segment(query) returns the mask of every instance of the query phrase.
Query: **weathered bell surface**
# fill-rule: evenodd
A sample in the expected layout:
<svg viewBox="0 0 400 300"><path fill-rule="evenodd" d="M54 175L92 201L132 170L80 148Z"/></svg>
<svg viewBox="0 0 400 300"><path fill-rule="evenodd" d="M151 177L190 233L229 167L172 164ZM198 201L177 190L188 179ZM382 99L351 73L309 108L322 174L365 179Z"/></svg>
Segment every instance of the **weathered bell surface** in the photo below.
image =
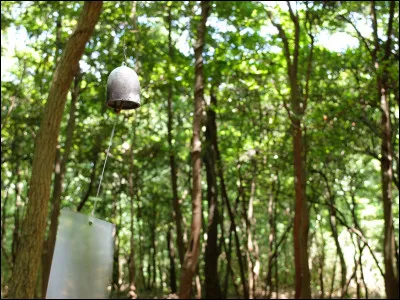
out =
<svg viewBox="0 0 400 300"><path fill-rule="evenodd" d="M120 66L113 70L109 75L107 83L107 105L113 108L117 111L122 110L137 109L140 105L140 85L138 76L134 70L126 66Z"/></svg>

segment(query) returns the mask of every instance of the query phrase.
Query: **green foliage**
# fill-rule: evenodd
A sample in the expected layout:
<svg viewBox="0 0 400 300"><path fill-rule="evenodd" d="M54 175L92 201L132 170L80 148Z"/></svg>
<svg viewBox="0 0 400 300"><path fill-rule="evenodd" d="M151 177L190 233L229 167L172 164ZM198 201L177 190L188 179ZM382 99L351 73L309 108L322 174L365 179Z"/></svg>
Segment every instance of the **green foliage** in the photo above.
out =
<svg viewBox="0 0 400 300"><path fill-rule="evenodd" d="M99 156L95 168L94 186L90 195L95 196L115 114L105 107L107 75L124 61L123 42L126 46L127 65L136 69L140 79L142 107L133 112L123 112L119 115L116 132L101 189L96 216L119 225L119 248L123 286L128 282L128 263L131 233L134 239L137 291L139 295L161 295L169 293L169 265L166 234L170 226L174 227L167 130L167 108L168 86L173 86L173 151L177 161L178 192L181 202L185 235L190 235L191 209L191 171L190 156L193 110L194 66L193 43L200 14L198 1L138 1L136 5L137 21L135 29L132 20L132 1L105 1L99 22L81 60L82 82L76 113L76 125L72 149L65 176L62 206L75 210L88 189L96 152L95 139L100 136ZM270 9L289 37L289 47L293 49L293 24L284 3L273 7L266 3L248 1L216 2L212 4L204 52L205 105L209 104L211 91L215 92L219 146L229 200L233 208L243 256L247 255L247 237L244 219L247 213L252 179L256 181L254 208L253 240L257 241L261 265L257 284L260 294L265 288L271 231L267 214L269 198L275 195L276 240L280 239L292 221L294 213L294 186L291 126L284 103L289 103L290 91L282 42L265 11ZM303 120L307 157L307 194L310 210L310 253L313 295L319 295L321 287L316 259L320 257L322 238L325 242L324 284L327 294L331 283L336 251L329 225L328 196L327 188L318 172L325 172L338 210L348 226L354 226L351 211L352 199L356 202L355 213L364 232L383 269L383 210L381 200L380 155L380 111L375 69L362 41L338 53L319 42L323 35L346 32L359 39L356 31L338 15L365 18L370 27L370 4L365 2L344 2L314 1L307 10L306 3L298 2L297 8L301 22L299 65L299 78L304 94L306 86L308 57L311 42L305 26L307 16L313 19L312 32L315 38L307 109ZM26 207L34 143L57 58L75 27L83 2L45 1L3 1L1 7L1 36L15 30L20 33L26 31L27 38L25 48L13 50L2 44L2 59L13 60L2 81L1 119L2 171L2 294L12 273L10 265L16 202L16 185L21 184L21 221ZM399 180L398 47L398 12L395 13L391 59L385 63L390 86L395 179ZM279 285L280 292L294 297L293 235L290 231L278 252L277 273L272 282ZM370 254L364 249L365 271L368 276L368 287L373 295L383 297L383 280ZM354 238L343 224L337 224L340 240L345 253L349 279L353 269ZM378 32L383 45L388 20L389 2L378 2ZM399 188L393 185L393 202L394 224L397 242L399 225ZM228 244L230 225L226 207L219 201L224 220L218 235ZM59 137L62 155L65 143L70 101L67 101ZM131 232L129 179L132 162L135 194L133 201L134 226ZM205 172L203 172L203 233L206 227L208 214ZM233 242L232 247L232 264L234 281L240 286L239 267ZM171 6L173 57L168 54L168 10ZM220 277L222 283L226 270L226 252L221 244ZM89 214L93 207L93 197L88 199L81 212ZM200 255L199 271L202 283L204 262ZM228 296L236 293L230 276ZM355 284L351 283L348 297L355 297ZM113 202L118 205L118 214L112 215ZM172 71L172 81L168 77L168 63ZM179 261L176 256L175 262L179 279ZM8 35L7 40L23 38ZM334 292L340 288L336 278ZM133 147L133 162L128 154ZM151 266L154 255L157 269ZM372 41L372 35L365 35L368 42ZM207 242L202 234L202 247ZM58 34L57 22L62 22Z"/></svg>

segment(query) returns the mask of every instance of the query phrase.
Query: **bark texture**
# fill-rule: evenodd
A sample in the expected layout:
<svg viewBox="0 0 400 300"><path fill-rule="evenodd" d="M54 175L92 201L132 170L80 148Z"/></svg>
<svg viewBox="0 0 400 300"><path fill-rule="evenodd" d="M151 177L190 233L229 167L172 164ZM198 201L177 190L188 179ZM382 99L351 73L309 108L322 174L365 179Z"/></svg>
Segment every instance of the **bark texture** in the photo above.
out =
<svg viewBox="0 0 400 300"><path fill-rule="evenodd" d="M59 130L69 87L78 69L80 59L84 51L86 43L91 36L100 14L103 1L85 2L85 3L75 31L68 41L54 73L44 111L42 121L36 139L28 198L27 212L22 227L22 233L16 256L16 261L10 283L10 298L33 298L37 276L41 258L43 243L46 228L47 206L50 196L50 188Z"/></svg>
<svg viewBox="0 0 400 300"><path fill-rule="evenodd" d="M217 299L221 298L221 291L218 273L218 259L219 255L218 238L218 225L220 222L220 217L218 207L218 192L216 168L216 152L215 148L216 140L216 114L213 107L216 105L216 97L212 94L210 105L207 109L207 122L205 136L206 136L205 155L204 161L206 166L207 184L208 216L207 235L207 242L205 250L205 295L207 299Z"/></svg>
<svg viewBox="0 0 400 300"><path fill-rule="evenodd" d="M192 214L191 235L183 263L180 282L179 293L179 298L190 298L192 280L195 274L200 250L200 239L202 212L201 203L202 199L201 182L201 125L203 109L204 93L203 57L203 52L206 29L206 24L210 8L210 3L206 1L201 1L201 20L198 27L197 39L194 47L195 57L195 86L194 101L195 107L193 125L193 131L191 155L192 161Z"/></svg>
<svg viewBox="0 0 400 300"><path fill-rule="evenodd" d="M388 299L399 299L399 283L398 270L396 266L396 260L395 239L393 221L393 212L392 208L393 198L392 192L393 178L392 163L393 165L393 152L391 138L392 133L390 117L390 96L387 64L390 63L394 12L396 3L395 1L391 1L390 6L389 20L387 30L387 39L384 45L384 54L382 59L380 59L380 42L378 38L378 28L375 1L371 1L371 8L372 25L374 38L374 47L372 53L372 57L375 65L377 76L377 89L381 113L381 173L382 195L384 214L384 244L385 284L386 294Z"/></svg>
<svg viewBox="0 0 400 300"><path fill-rule="evenodd" d="M75 127L75 117L76 105L80 91L80 85L81 75L79 71L74 82L74 87L71 94L71 105L69 114L69 118L67 126L66 143L65 141L64 154L61 160L60 155L60 146L57 147L55 173L52 202L51 221L50 226L49 235L44 245L43 255L42 278L42 296L45 297L47 290L47 288L50 272L55 246L58 224L58 218L60 214L61 204L61 198L63 190L63 185L67 162L71 151L73 139L73 134Z"/></svg>
<svg viewBox="0 0 400 300"><path fill-rule="evenodd" d="M169 54L168 77L169 82L168 89L168 136L169 154L171 177L171 182L173 198L172 197L173 207L173 217L175 221L176 229L177 233L176 238L178 249L178 253L181 266L182 265L185 253L183 238L182 223L182 215L179 200L178 194L177 175L177 170L175 157L175 153L172 142L173 136L172 137L173 125L173 110L172 106L173 90L173 82L171 70L171 66L173 59L173 51L171 34L172 32L172 19L171 12L172 6L169 6L168 15L168 42Z"/></svg>
<svg viewBox="0 0 400 300"><path fill-rule="evenodd" d="M294 228L293 232L294 238L295 278L295 298L311 298L310 279L310 273L308 263L308 243L309 221L309 211L306 198L306 149L304 143L304 128L302 121L306 110L308 97L308 88L311 71L314 40L312 34L308 33L311 39L310 50L308 57L308 61L306 77L305 94L301 92L298 70L299 60L300 38L300 28L299 15L292 10L290 2L288 1L289 12L291 20L294 26L294 42L293 51L290 50L288 37L281 24L275 22L270 11L268 14L274 26L278 29L279 35L283 43L286 62L288 79L290 87L290 96L291 106L290 108L285 104L292 127L293 156L295 195L295 207Z"/></svg>

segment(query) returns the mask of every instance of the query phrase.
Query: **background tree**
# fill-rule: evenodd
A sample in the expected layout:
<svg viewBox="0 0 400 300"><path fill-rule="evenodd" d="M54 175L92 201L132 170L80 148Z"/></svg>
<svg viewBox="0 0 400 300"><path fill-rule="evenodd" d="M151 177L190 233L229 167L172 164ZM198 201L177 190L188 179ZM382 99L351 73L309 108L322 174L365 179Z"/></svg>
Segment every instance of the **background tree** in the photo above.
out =
<svg viewBox="0 0 400 300"><path fill-rule="evenodd" d="M57 137L52 136L54 158L47 156L48 200L40 197L40 216L45 219L42 243L55 237L58 211L64 208L86 214L91 213L115 115L106 105L106 83L109 73L124 62L138 73L141 85L141 108L118 115L116 130L102 183L102 193L96 207L97 217L118 225L118 241L115 245L114 289L110 286L110 298L175 298L183 276L188 297L255 298L295 298L297 286L294 242L301 230L297 221L308 220L308 234L302 236L302 244L306 239L308 260L303 260L303 272L308 267L311 298L382 298L390 295L382 288L391 277L386 268L392 265L396 276L398 268L399 197L398 180L399 115L398 86L398 4L393 2L352 2L308 1L284 2L261 2L241 1L209 3L202 50L195 46L202 21L201 1L106 1L78 63L80 74L74 74L66 88ZM1 4L2 53L1 158L1 292L3 298L11 297L11 283L17 273L17 251L24 239L23 220L28 217L29 193L35 148L49 93L53 75L82 12L85 2L45 1L35 2L7 1ZM198 257L189 277L183 274L183 260L191 242L192 198L194 190L192 155L196 61L201 52L203 72L200 124L198 136L202 146L199 158L201 177L197 219ZM301 128L301 172L303 186L297 184L294 163L296 129ZM35 298L44 295L44 264L35 271L32 287ZM310 217L296 218L296 186L303 189L301 195ZM384 210L383 189L391 192L392 223ZM382 89L378 89L378 79L385 83L386 109L381 109ZM288 68L287 51L282 35L276 25L280 25L286 36L292 68ZM289 77L297 63L297 78L293 85ZM382 165L388 177L392 171L392 180L382 182ZM392 250L390 264L385 257L385 246ZM79 79L79 96L75 98L75 81ZM384 115L387 133L384 137L381 125ZM385 239L385 233L394 237L390 245ZM390 169L383 157L385 150L388 156ZM292 92L296 93L296 105L292 104ZM390 151L381 149L383 140ZM375 60L371 55L378 43ZM47 256L46 247L39 254Z"/></svg>

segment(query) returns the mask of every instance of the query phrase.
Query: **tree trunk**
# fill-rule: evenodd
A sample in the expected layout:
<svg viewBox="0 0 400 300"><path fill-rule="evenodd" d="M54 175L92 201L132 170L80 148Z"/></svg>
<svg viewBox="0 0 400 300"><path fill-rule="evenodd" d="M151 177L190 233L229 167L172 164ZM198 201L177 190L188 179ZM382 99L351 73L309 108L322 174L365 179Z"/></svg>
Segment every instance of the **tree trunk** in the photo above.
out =
<svg viewBox="0 0 400 300"><path fill-rule="evenodd" d="M387 39L385 43L384 56L380 62L379 58L380 42L378 38L378 29L375 5L375 1L371 1L371 12L374 41L374 49L372 53L372 57L377 71L377 85L381 114L381 173L382 195L384 214L384 252L385 274L384 278L386 293L388 299L399 299L399 275L396 267L395 250L395 240L393 224L392 197L392 186L393 180L392 165L393 153L391 141L391 128L390 115L389 92L389 86L388 71L386 65L390 62L393 25L394 14L395 10L395 1L390 3L390 10L387 31Z"/></svg>
<svg viewBox="0 0 400 300"><path fill-rule="evenodd" d="M78 69L78 63L84 51L86 43L91 36L100 14L102 4L101 0L93 2L85 2L82 13L75 31L68 41L55 71L52 81L41 124L36 138L29 192L27 209L22 228L21 240L17 252L13 276L10 282L10 298L33 298L42 251L45 232L46 228L47 206L49 200L51 179L60 125L69 87Z"/></svg>
<svg viewBox="0 0 400 300"><path fill-rule="evenodd" d="M318 256L319 263L318 270L318 274L320 286L320 298L323 299L325 298L325 292L323 276L324 274L325 254L325 241L323 235L323 230L321 224L319 226L321 237L321 245L316 245L321 247L321 252ZM318 239L317 233L316 235L316 239Z"/></svg>
<svg viewBox="0 0 400 300"><path fill-rule="evenodd" d="M211 100L210 107L207 108L207 123L205 135L206 136L205 155L205 160L207 179L207 198L209 207L207 233L207 242L205 250L205 297L208 299L221 299L221 290L220 286L217 266L218 266L219 249L217 244L218 238L218 225L220 221L218 206L218 191L216 171L216 155L213 141L216 141L216 114L213 107L216 106L216 97L211 94Z"/></svg>
<svg viewBox="0 0 400 300"><path fill-rule="evenodd" d="M135 257L134 224L134 199L136 195L137 191L137 170L135 169L133 152L135 147L136 135L136 127L134 123L133 130L133 134L131 146L129 150L127 158L128 158L129 169L128 180L130 200L130 241L129 266L128 264L129 272L129 288L128 297L131 299L136 299L137 297L136 291L135 262ZM139 29L137 25L137 1L132 1L132 5L130 18L132 22L132 27L135 32L136 30L135 46L136 62L135 66L135 70L138 74L139 70ZM134 121L136 123L136 114Z"/></svg>
<svg viewBox="0 0 400 300"><path fill-rule="evenodd" d="M310 278L308 262L308 243L309 215L305 192L306 185L305 174L305 162L303 141L301 125L300 121L294 122L293 145L294 158L295 180L296 203L295 206L294 233L295 272L296 274L296 289L295 298L311 298L310 283Z"/></svg>
<svg viewBox="0 0 400 300"><path fill-rule="evenodd" d="M388 300L389 299L399 299L399 285L398 274L396 274L395 244L395 240L393 224L392 197L392 157L391 138L390 140L391 132L389 98L387 86L379 84L380 85L381 107L381 130L382 134L381 155L381 172L382 194L384 213L384 252L385 274L385 287Z"/></svg>
<svg viewBox="0 0 400 300"><path fill-rule="evenodd" d="M332 274L331 284L330 288L329 299L332 299L333 289L334 291L334 285L336 274L336 270L337 260L338 254L336 253L335 259L334 261Z"/></svg>
<svg viewBox="0 0 400 300"><path fill-rule="evenodd" d="M136 192L134 181L135 168L134 167L134 158L133 151L135 143L136 135L136 128L134 125L133 130L133 134L132 143L128 153L129 153L128 158L129 170L128 179L130 202L130 244L129 267L129 297L132 299L136 299L136 294L135 271L135 266L134 233L134 199Z"/></svg>
<svg viewBox="0 0 400 300"><path fill-rule="evenodd" d="M139 279L143 287L145 287L146 283L144 273L144 263L143 265L144 259L144 254L143 243L141 238L139 238ZM138 220L142 219L143 214L142 213L142 207L140 195L141 194L137 193L138 211ZM139 222L138 227L138 236L141 237L142 235L143 229L140 222Z"/></svg>
<svg viewBox="0 0 400 300"><path fill-rule="evenodd" d="M172 78L171 65L173 62L173 51L171 34L172 32L172 19L171 15L172 3L168 11L168 47L169 51L168 70L168 79L169 81L168 88L168 139L169 151L170 155L169 157L170 163L172 192L173 196L172 200L173 204L173 217L175 221L177 234L176 238L180 263L182 265L184 257L184 247L182 227L182 217L178 194L177 179L177 171L175 157L175 153L172 142L173 120L172 98L173 96L173 84L174 82Z"/></svg>
<svg viewBox="0 0 400 300"><path fill-rule="evenodd" d="M152 255L152 266L153 272L152 283L151 288L153 289L156 285L156 278L157 274L156 263L156 237L155 232L156 228L154 223L153 230L152 247L153 248Z"/></svg>
<svg viewBox="0 0 400 300"><path fill-rule="evenodd" d="M368 288L365 281L363 269L362 257L362 253L365 247L365 243L362 247L360 237L357 237L357 246L359 250L359 255L358 262L360 266L360 276L364 286L364 298L368 300ZM359 226L358 220L356 212L357 206L357 204L355 200L355 190L350 189L352 204L353 205L349 207L351 211L354 225L356 229L361 230Z"/></svg>
<svg viewBox="0 0 400 300"><path fill-rule="evenodd" d="M276 240L275 242L276 237L275 226L275 217L273 213L274 201L273 191L272 189L269 197L268 208L268 221L270 230L268 242L268 267L266 283L268 291L266 296L268 300L269 299L271 298L271 294L273 289L272 280L272 273L273 261L272 257L273 253L273 249L274 243L276 246Z"/></svg>
<svg viewBox="0 0 400 300"><path fill-rule="evenodd" d="M151 248L153 250L149 252L151 252L151 267L153 271L152 275L152 279L151 286L149 283L149 287L152 289L155 287L156 283L156 277L157 273L156 266L156 226L157 205L156 207L157 202L155 202L155 204L153 208L151 226ZM150 278L149 281L150 283Z"/></svg>
<svg viewBox="0 0 400 300"><path fill-rule="evenodd" d="M177 289L176 280L175 259L175 251L173 243L171 237L171 233L172 229L170 228L169 227L167 234L167 246L169 259L170 265L169 269L170 275L170 285L171 293L176 293Z"/></svg>
<svg viewBox="0 0 400 300"><path fill-rule="evenodd" d="M346 284L346 279L347 269L345 261L343 252L340 245L338 234L336 226L336 214L331 205L329 209L330 214L329 221L330 226L338 254L341 267L341 297L343 297Z"/></svg>
<svg viewBox="0 0 400 300"><path fill-rule="evenodd" d="M12 269L12 260L9 256L5 248L5 243L4 243L6 235L6 227L7 229L6 221L7 223L6 211L9 198L8 190L5 190L5 194L4 201L1 206L1 255L4 256L5 260L7 263L10 270ZM4 282L4 275L5 275L2 271L1 277L2 275L2 281L1 283L3 288Z"/></svg>
<svg viewBox="0 0 400 300"><path fill-rule="evenodd" d="M47 239L44 244L43 254L42 277L42 297L46 296L49 277L55 247L58 224L58 219L60 212L64 178L66 170L66 166L72 146L73 136L75 125L75 118L76 104L79 96L81 75L78 69L78 73L75 78L74 87L71 94L71 104L67 129L64 154L61 160L60 155L60 149L58 145L57 149L56 158L55 174L53 190L52 203L51 220L48 238Z"/></svg>
<svg viewBox="0 0 400 300"><path fill-rule="evenodd" d="M19 148L17 144L16 140L18 136L18 128L15 132L15 137L12 145L12 149L14 154L16 158L15 171L16 178L15 187L15 202L14 221L14 225L12 237L12 264L15 265L18 246L20 242L20 224L21 204L22 206L21 197L21 188L20 184L21 176L20 165Z"/></svg>
<svg viewBox="0 0 400 300"><path fill-rule="evenodd" d="M274 22L271 12L267 13L274 26L278 29L279 35L282 40L284 53L287 65L287 73L290 86L290 90L291 110L288 109L285 102L285 107L288 112L288 116L291 120L292 130L294 175L295 195L295 207L294 228L293 232L294 238L295 278L295 298L311 298L310 281L310 276L308 262L308 242L309 220L309 212L306 197L306 173L305 169L306 163L306 149L304 143L302 120L306 111L308 96L308 88L304 96L300 91L300 85L298 79L298 67L300 43L300 30L299 15L294 13L289 2L288 2L290 17L294 26L294 46L293 51L290 51L288 38L284 30L281 25ZM308 58L308 63L306 81L306 87L308 87L311 71L313 47L314 43L312 35L309 33L311 37L310 52Z"/></svg>
<svg viewBox="0 0 400 300"><path fill-rule="evenodd" d="M218 174L220 181L222 197L227 207L228 213L231 223L231 232L233 231L236 247L236 253L239 265L240 275L242 285L243 289L244 298L248 299L248 288L246 280L245 275L244 267L241 254L239 237L236 228L236 224L234 214L237 210L239 200L239 196L237 197L234 210L231 209L230 201L228 197L223 174L222 162L219 150L217 141L215 141L215 147L217 156L218 168Z"/></svg>
<svg viewBox="0 0 400 300"><path fill-rule="evenodd" d="M193 125L192 152L192 175L193 179L192 198L192 217L191 236L188 248L186 252L181 274L179 293L179 298L189 298L191 289L192 280L196 270L200 249L201 214L201 203L202 199L201 184L201 125L203 108L204 94L203 58L203 50L206 31L206 24L210 7L210 3L206 1L201 2L202 17L198 27L198 37L194 48L195 56L195 107Z"/></svg>
<svg viewBox="0 0 400 300"><path fill-rule="evenodd" d="M277 259L279 251L279 249L282 243L286 241L286 239L288 232L292 229L293 225L293 221L290 221L289 225L288 226L285 230L280 239L276 244L275 249L273 253L270 258L269 265L273 263L271 262L275 259L277 265ZM268 269L267 278L271 277L271 274L268 274L268 273L272 272L272 268L268 268ZM285 282L286 284L286 279ZM285 257L287 257L286 255Z"/></svg>
<svg viewBox="0 0 400 300"><path fill-rule="evenodd" d="M226 300L228 293L228 288L229 274L230 274L232 278L232 282L235 288L236 294L236 296L239 296L239 288L237 284L235 278L236 280L235 274L232 268L231 260L232 244L232 235L234 230L233 225L233 223L231 223L229 231L229 236L228 249L226 249L226 246L224 242L224 244L227 260L227 268L224 281L224 286L221 298Z"/></svg>
<svg viewBox="0 0 400 300"><path fill-rule="evenodd" d="M112 205L112 211L111 213L113 221L116 225L114 244L113 266L112 281L112 291L117 292L119 292L120 288L119 279L120 279L119 264L119 252L120 248L119 243L119 231L121 222L121 218L119 218L119 225L117 221L118 214L117 209L118 211L117 195L116 197L114 193L114 197Z"/></svg>
<svg viewBox="0 0 400 300"><path fill-rule="evenodd" d="M358 262L360 266L360 273L361 279L363 283L364 287L364 298L367 299L369 298L368 293L368 289L367 284L366 284L363 270L362 253L365 246L366 245L361 246L361 243L359 238L358 237L357 242L359 250L359 257Z"/></svg>
<svg viewBox="0 0 400 300"><path fill-rule="evenodd" d="M251 183L251 189L248 207L247 211L247 215L245 217L246 224L247 242L247 250L248 272L248 279L249 295L249 299L253 299L255 296L256 282L257 274L254 272L257 260L256 245L255 240L253 243L253 235L252 228L255 222L253 214L253 207L255 191L256 183L256 176L255 178L256 171L256 167L254 170L253 177ZM246 213L246 211L243 212Z"/></svg>
<svg viewBox="0 0 400 300"><path fill-rule="evenodd" d="M347 270L346 264L343 252L340 244L339 239L336 222L335 197L331 190L328 179L322 171L317 172L322 176L325 183L328 195L329 207L329 223L332 233L340 263L341 267L341 296L343 299L346 286L346 282Z"/></svg>
<svg viewBox="0 0 400 300"><path fill-rule="evenodd" d="M277 193L275 197L274 212L274 217L273 228L275 233L274 246L276 250L278 245L277 242L276 236L277 228L277 224L276 220L277 212L277 206L276 204L278 199L278 195L280 190L280 186L279 175L277 172L278 182L278 184ZM278 262L278 256L276 256L275 259L275 295L276 299L279 299L279 284L278 267L279 269Z"/></svg>
<svg viewBox="0 0 400 300"><path fill-rule="evenodd" d="M248 298L248 291L243 263L241 256L240 243L238 234L236 230L236 224L234 216L239 202L239 196L236 200L235 207L232 211L225 184L223 170L222 161L218 145L218 131L217 127L216 120L214 125L215 129L215 135L212 136L213 150L214 148L217 167L217 171L220 182L221 193L222 199L227 206L228 214L231 223L230 226L229 249L228 250L228 266L230 271L231 271L236 291L239 291L235 281L233 272L231 268L231 235L233 232L234 236L236 245L236 252L238 260L241 280L243 288L243 292L246 298ZM226 298L227 292L227 277L225 277L225 287L224 289L223 298ZM212 93L211 97L211 101L216 102L216 96ZM216 116L213 117L216 119Z"/></svg>

